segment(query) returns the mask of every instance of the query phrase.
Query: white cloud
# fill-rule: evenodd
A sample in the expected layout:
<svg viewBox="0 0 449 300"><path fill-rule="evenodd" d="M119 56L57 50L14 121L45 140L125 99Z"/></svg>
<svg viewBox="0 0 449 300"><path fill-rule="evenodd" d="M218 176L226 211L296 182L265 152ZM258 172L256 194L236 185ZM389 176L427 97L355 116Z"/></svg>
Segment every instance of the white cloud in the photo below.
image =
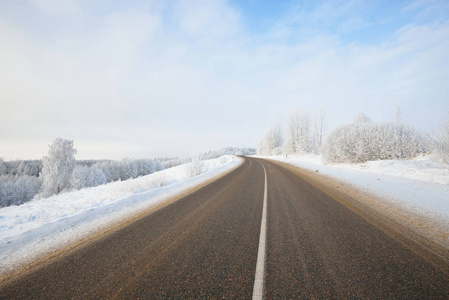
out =
<svg viewBox="0 0 449 300"><path fill-rule="evenodd" d="M195 1L183 0L178 0L176 4L173 5L174 11L174 19L178 25L183 35L187 35L194 38L219 38L232 36L239 32L239 15L225 0L199 0Z"/></svg>
<svg viewBox="0 0 449 300"><path fill-rule="evenodd" d="M39 8L39 10L46 14L51 15L57 15L72 14L80 11L81 9L80 4L78 0L29 0L32 4Z"/></svg>
<svg viewBox="0 0 449 300"><path fill-rule="evenodd" d="M427 20L433 21L438 20L442 20L446 19L449 12L449 3L445 0L416 0L412 1L402 9L402 13L416 13L416 16L420 21Z"/></svg>
<svg viewBox="0 0 449 300"><path fill-rule="evenodd" d="M149 10L128 9L94 13L78 5L77 18L61 25L66 30L48 35L28 29L20 22L0 22L0 34L7 47L0 47L0 99L3 115L0 119L0 156L15 157L9 151L32 137L46 145L57 136L74 139L80 153L89 152L92 157L119 158L125 156L173 155L230 145L255 147L266 124L282 120L289 110L297 108L316 109L324 106L331 121L330 127L350 120L358 111L365 111L375 119L392 119L395 105L399 104L411 123L425 129L438 125L438 119L448 107L448 83L449 24L443 22L409 25L387 35L381 43L371 45L345 44L336 32L306 35L298 40L290 37L306 30L287 18L275 25L270 33L253 35L241 23L242 16L227 1L178 1L157 5ZM313 16L302 16L321 20L338 9L329 4ZM366 20L354 18L341 25L340 31L351 31ZM356 1L336 11L341 17L363 4ZM41 18L53 18L44 14Z"/></svg>

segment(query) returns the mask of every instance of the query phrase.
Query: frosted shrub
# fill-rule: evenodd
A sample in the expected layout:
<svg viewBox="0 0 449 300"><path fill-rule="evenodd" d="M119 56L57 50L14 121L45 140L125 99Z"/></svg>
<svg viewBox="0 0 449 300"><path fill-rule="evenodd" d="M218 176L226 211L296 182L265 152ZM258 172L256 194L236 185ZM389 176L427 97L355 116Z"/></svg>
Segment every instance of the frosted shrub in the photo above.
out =
<svg viewBox="0 0 449 300"><path fill-rule="evenodd" d="M189 163L185 165L185 168L186 174L188 178L192 178L200 175L205 172L205 169L204 162L198 159L193 159L192 162Z"/></svg>
<svg viewBox="0 0 449 300"><path fill-rule="evenodd" d="M220 164L223 165L229 162L229 156L228 156L222 155L224 156L220 156L219 161Z"/></svg>
<svg viewBox="0 0 449 300"><path fill-rule="evenodd" d="M322 149L322 158L324 163L357 163L372 160L405 159L412 158L421 153L427 151L427 142L423 135L416 130L407 125L394 123L379 123L357 122L343 125L330 132L326 139Z"/></svg>
<svg viewBox="0 0 449 300"><path fill-rule="evenodd" d="M156 173L154 173L152 179L152 185L156 187L162 187L166 185L169 181L169 180L166 175L160 172Z"/></svg>

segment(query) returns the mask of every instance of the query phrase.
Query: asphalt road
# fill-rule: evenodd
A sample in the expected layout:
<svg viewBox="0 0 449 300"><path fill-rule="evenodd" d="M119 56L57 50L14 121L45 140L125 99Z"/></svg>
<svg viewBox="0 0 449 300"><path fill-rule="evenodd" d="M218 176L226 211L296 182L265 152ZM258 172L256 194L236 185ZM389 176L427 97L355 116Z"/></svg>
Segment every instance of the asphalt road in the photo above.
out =
<svg viewBox="0 0 449 300"><path fill-rule="evenodd" d="M261 242L266 247L262 268L262 296L267 299L329 298L408 299L449 299L449 268L448 257L441 256L400 230L399 226L370 211L350 198L319 185L298 169L260 159L245 158L245 162L237 169L206 186L124 227L18 277L0 285L0 299L150 299L169 298L218 299L251 298L253 294L260 242L265 183L264 167L267 175L266 238Z"/></svg>

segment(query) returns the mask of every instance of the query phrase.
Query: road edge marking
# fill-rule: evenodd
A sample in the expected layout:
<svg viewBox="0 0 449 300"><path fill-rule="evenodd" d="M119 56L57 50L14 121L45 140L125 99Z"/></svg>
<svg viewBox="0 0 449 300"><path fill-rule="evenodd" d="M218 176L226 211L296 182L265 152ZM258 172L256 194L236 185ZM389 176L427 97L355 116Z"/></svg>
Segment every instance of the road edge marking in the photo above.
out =
<svg viewBox="0 0 449 300"><path fill-rule="evenodd" d="M265 176L264 196L263 205L262 218L258 250L256 269L255 276L255 280L253 289L253 293L252 300L262 300L264 295L264 275L265 271L266 251L266 239L267 217L267 175L266 170L262 163L259 162L262 166L264 170Z"/></svg>

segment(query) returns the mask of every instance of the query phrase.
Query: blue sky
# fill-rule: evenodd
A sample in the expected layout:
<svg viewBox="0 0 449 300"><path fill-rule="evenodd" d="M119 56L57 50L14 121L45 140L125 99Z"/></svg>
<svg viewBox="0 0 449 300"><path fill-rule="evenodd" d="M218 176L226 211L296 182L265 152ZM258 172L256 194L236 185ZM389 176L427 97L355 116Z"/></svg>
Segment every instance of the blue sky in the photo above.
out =
<svg viewBox="0 0 449 300"><path fill-rule="evenodd" d="M145 1L19 0L0 2L0 66L0 101L3 113L0 119L0 156L7 159L24 158L39 158L47 154L47 145L56 137L73 139L80 158L109 158L187 155L227 146L256 146L266 126L274 122L282 122L291 110L305 109L312 113L320 108L326 109L329 130L352 119L358 112L365 112L375 121L392 121L396 105L400 106L404 118L409 124L430 133L439 127L449 111L449 2L440 0L394 1L261 1L251 0Z"/></svg>
<svg viewBox="0 0 449 300"><path fill-rule="evenodd" d="M428 17L434 18L445 16L442 12L440 16L433 15L419 20L415 10L420 10L418 5L414 8L410 6L411 1L266 1L244 0L231 2L243 17L243 23L250 32L263 35L270 31L279 24L299 32L298 36L291 36L283 42L294 43L318 35L337 35L342 43L350 43L373 44L381 42L387 36L392 34L396 30L412 22L429 21Z"/></svg>

